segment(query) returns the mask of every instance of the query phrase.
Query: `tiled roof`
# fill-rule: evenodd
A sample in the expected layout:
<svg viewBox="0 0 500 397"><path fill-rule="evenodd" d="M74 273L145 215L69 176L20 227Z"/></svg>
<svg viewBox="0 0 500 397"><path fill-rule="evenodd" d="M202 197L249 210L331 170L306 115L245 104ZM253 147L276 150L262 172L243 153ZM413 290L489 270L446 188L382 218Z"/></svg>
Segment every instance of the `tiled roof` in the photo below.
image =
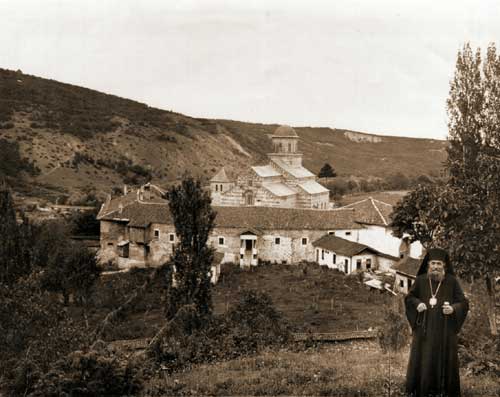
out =
<svg viewBox="0 0 500 397"><path fill-rule="evenodd" d="M315 175L308 170L302 166L297 166L293 167L277 158L273 158L273 160L277 165L288 173L292 175L293 177L298 178L314 177Z"/></svg>
<svg viewBox="0 0 500 397"><path fill-rule="evenodd" d="M269 191L274 195L279 197L283 197L295 195L298 193L296 192L286 185L282 183L263 183L262 186Z"/></svg>
<svg viewBox="0 0 500 397"><path fill-rule="evenodd" d="M266 165L264 166L253 166L251 167L259 177L273 177L282 175L271 166L270 165Z"/></svg>
<svg viewBox="0 0 500 397"><path fill-rule="evenodd" d="M310 180L308 181L302 182L298 184L299 187L303 189L306 193L313 194L325 193L329 192L329 190L317 182L315 181Z"/></svg>
<svg viewBox="0 0 500 397"><path fill-rule="evenodd" d="M140 201L140 189L135 189L131 188L127 193L127 194L112 198L110 201L103 204L97 216L98 219L119 210L120 207L125 208L139 201ZM143 202L161 204L167 202L164 198L153 196L148 200L142 199ZM161 197L166 191L155 185L147 183L149 184L143 185L155 189Z"/></svg>
<svg viewBox="0 0 500 397"><path fill-rule="evenodd" d="M366 250L368 250L378 255L378 251L366 245L355 242L338 237L334 235L326 235L321 238L313 243L314 246L318 247L349 257L356 255Z"/></svg>
<svg viewBox="0 0 500 397"><path fill-rule="evenodd" d="M223 166L214 177L212 177L210 181L213 182L230 182L225 170Z"/></svg>
<svg viewBox="0 0 500 397"><path fill-rule="evenodd" d="M347 209L325 210L293 209L270 207L217 207L213 207L217 214L215 222L217 227L247 229L272 230L347 230L361 229L362 227L353 220L354 211ZM167 204L149 204L136 202L124 208L120 214L118 210L99 218L103 220L121 220L128 219L131 226L144 227L152 223L173 224Z"/></svg>
<svg viewBox="0 0 500 397"><path fill-rule="evenodd" d="M361 223L373 225L388 226L390 222L390 215L393 209L392 205L383 202L369 197L369 198L347 205L342 208L351 208L355 210L356 216L356 221Z"/></svg>
<svg viewBox="0 0 500 397"><path fill-rule="evenodd" d="M421 263L421 260L410 257L406 257L393 266L393 268L396 272L403 273L403 274L411 276L416 277L418 271Z"/></svg>

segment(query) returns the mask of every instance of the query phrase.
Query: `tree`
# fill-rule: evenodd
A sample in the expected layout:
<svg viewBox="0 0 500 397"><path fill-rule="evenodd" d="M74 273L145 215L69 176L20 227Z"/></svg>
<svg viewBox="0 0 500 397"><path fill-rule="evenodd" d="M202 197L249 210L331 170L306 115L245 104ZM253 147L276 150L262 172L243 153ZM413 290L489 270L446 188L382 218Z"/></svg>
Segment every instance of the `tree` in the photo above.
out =
<svg viewBox="0 0 500 397"><path fill-rule="evenodd" d="M31 227L26 218L22 217L19 224L17 220L12 198L10 191L7 186L4 184L0 186L0 283L6 283L10 284L18 280L19 278L28 274L31 267L29 241L31 233Z"/></svg>
<svg viewBox="0 0 500 397"><path fill-rule="evenodd" d="M213 249L206 245L210 234L213 229L216 214L211 207L211 199L209 193L204 191L199 180L195 181L192 177L186 177L179 186L172 187L167 193L167 198L169 202L169 207L179 242L174 246L174 250L168 265L175 270L173 276L173 282L168 289L167 296L168 301L167 308L167 318L173 318L180 307L189 304L195 304L199 315L206 315L211 313L212 307L210 285L210 272L213 259Z"/></svg>
<svg viewBox="0 0 500 397"><path fill-rule="evenodd" d="M321 169L320 170L318 176L320 178L325 178L336 177L337 175L333 168L332 167L329 163L325 163Z"/></svg>
<svg viewBox="0 0 500 397"><path fill-rule="evenodd" d="M86 300L90 293L92 287L99 276L100 272L95 254L82 244L73 242L66 238L66 241L62 241L58 249L57 249L49 255L47 266L42 272L41 281L41 286L48 291L60 293L63 295L65 305L69 304L69 298L71 294L75 295Z"/></svg>
<svg viewBox="0 0 500 397"><path fill-rule="evenodd" d="M421 186L404 199L394 210L392 224L396 235L408 233L413 241L420 240L424 246L439 245L449 250L457 274L466 279L484 279L488 291L489 319L492 335L498 334L495 316L495 294L492 281L500 269L500 247L498 243L498 231L500 227L500 111L498 107L500 100L500 60L493 45L489 46L483 68L479 48L474 55L468 43L458 54L455 75L451 85L447 105L449 120L449 137L448 158L446 164L450 177L445 184L437 186Z"/></svg>

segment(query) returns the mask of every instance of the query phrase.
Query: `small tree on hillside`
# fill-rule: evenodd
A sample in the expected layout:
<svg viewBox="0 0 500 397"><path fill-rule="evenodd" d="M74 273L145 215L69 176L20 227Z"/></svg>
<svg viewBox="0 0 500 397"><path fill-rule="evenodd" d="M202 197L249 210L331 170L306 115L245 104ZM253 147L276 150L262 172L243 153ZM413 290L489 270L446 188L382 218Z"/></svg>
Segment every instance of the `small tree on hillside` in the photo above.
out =
<svg viewBox="0 0 500 397"><path fill-rule="evenodd" d="M21 277L29 273L31 266L30 260L29 237L31 234L31 227L28 222L24 217L21 223L17 222L16 215L10 191L5 184L0 184L0 283L5 283L9 284L15 282Z"/></svg>
<svg viewBox="0 0 500 397"><path fill-rule="evenodd" d="M325 163L321 169L320 170L318 176L320 178L332 178L337 176L336 172L335 171L329 163Z"/></svg>
<svg viewBox="0 0 500 397"><path fill-rule="evenodd" d="M179 242L175 245L173 253L168 265L175 269L173 276L173 283L168 290L166 315L170 320L181 306L194 303L199 314L204 315L211 313L212 307L210 285L210 272L213 259L213 249L207 246L207 242L213 228L216 214L211 207L211 199L209 193L204 191L199 180L195 181L192 177L187 177L182 181L181 185L173 187L167 192L167 197L174 224Z"/></svg>

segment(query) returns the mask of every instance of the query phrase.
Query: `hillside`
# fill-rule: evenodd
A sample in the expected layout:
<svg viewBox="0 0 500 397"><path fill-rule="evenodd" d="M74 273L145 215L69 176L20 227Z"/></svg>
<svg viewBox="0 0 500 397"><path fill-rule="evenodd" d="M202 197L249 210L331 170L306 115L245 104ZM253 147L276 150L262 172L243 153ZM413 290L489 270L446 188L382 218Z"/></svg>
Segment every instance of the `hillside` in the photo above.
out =
<svg viewBox="0 0 500 397"><path fill-rule="evenodd" d="M14 177L12 169L22 170L29 183L69 195L74 191L96 190L99 195L109 192L113 186L120 186L124 183L138 183L151 176L156 183L165 185L180 178L186 170L197 176L209 178L223 165L230 171L236 172L249 165L265 162L271 144L268 137L277 126L225 120L198 119L172 112L153 108L140 103L84 88L8 70L0 69L0 147L9 151L11 160L7 171L0 167L0 174ZM300 149L304 154L304 165L316 173L326 161L331 163L340 175L370 175L382 177L401 172L409 176L424 174L437 175L445 156L446 141L380 136L336 129L303 127L295 129L301 138Z"/></svg>

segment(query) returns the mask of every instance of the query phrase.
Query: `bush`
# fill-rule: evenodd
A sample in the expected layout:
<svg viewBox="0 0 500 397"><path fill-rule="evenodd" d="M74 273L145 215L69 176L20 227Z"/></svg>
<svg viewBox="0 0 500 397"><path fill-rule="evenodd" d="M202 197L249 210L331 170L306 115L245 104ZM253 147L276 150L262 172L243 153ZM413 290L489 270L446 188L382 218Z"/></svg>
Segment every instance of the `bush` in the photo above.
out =
<svg viewBox="0 0 500 397"><path fill-rule="evenodd" d="M77 351L70 354L65 358L56 362L52 369L46 373L37 381L33 390L29 395L34 397L43 396L57 396L66 395L71 396L75 395L82 396L119 396L136 394L141 388L141 384L135 370L125 365L121 365L116 358L111 356L104 351L92 351L85 353L81 351Z"/></svg>
<svg viewBox="0 0 500 397"><path fill-rule="evenodd" d="M263 293L250 290L243 291L239 302L224 315L216 317L199 317L191 305L183 306L169 323L162 340L154 351L153 356L163 369L174 371L199 363L204 363L219 360L227 360L245 355L254 354L266 347L275 346L282 346L290 341L291 335L289 326L280 313L275 309L269 296Z"/></svg>

